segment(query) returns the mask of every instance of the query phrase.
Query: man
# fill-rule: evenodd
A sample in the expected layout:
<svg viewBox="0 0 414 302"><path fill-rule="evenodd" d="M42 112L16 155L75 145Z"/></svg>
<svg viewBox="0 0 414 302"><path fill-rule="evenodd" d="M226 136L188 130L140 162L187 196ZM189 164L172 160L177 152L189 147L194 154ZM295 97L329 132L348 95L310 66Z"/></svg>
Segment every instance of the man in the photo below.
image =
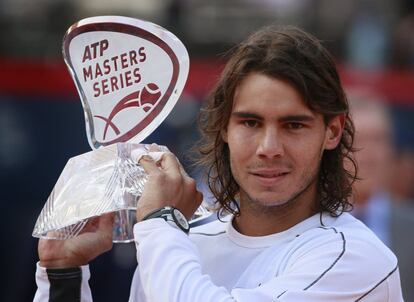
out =
<svg viewBox="0 0 414 302"><path fill-rule="evenodd" d="M393 127L386 104L380 101L380 97L371 92L359 92L350 93L352 116L356 127L355 145L358 150L355 157L358 163L360 181L354 183L354 193L355 206L353 212L360 219L398 256L400 273L404 296L407 301L414 301L414 277L412 273L414 269L414 261L412 256L414 252L414 241L409 239L414 225L414 210L410 203L398 203L392 196L390 185L393 177L398 179L399 175L394 173L393 165L395 161L396 151L392 141Z"/></svg>
<svg viewBox="0 0 414 302"><path fill-rule="evenodd" d="M349 158L352 150L353 126L348 114L348 106L332 58L316 39L299 29L268 27L256 33L238 47L229 62L207 106L201 113L201 127L205 141L200 147L201 162L207 167L210 187L217 200L221 219L193 230L189 236L185 233L188 229L179 212L165 206L174 206L189 219L203 199L196 189L194 181L188 177L173 154L166 154L157 162L147 156L139 160L149 176L138 205L137 214L138 223L134 226L138 264L131 286L130 301L357 301L402 301L397 259L364 225L347 213L353 175L343 168L343 159ZM34 301L61 301L70 295L77 300L90 301L91 297L87 281L89 277L88 262L111 247L111 217L101 218L82 235L67 241L40 241L37 277L38 290Z"/></svg>

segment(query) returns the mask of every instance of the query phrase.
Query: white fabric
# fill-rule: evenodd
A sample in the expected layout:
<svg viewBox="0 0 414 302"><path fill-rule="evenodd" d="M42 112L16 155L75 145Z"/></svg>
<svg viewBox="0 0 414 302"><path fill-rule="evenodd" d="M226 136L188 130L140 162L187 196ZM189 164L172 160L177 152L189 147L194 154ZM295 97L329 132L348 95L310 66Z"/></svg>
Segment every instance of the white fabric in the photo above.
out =
<svg viewBox="0 0 414 302"><path fill-rule="evenodd" d="M172 227L162 219L152 219L138 223L134 227L137 249L138 266L132 281L130 302L202 302L307 301L360 301L371 301L398 302L402 301L401 290L396 258L388 248L364 225L349 214L345 213L338 218L318 214L281 233L260 237L248 237L237 232L230 222L223 223L218 221L194 229L189 237L181 231ZM83 297L82 301L91 301L89 297Z"/></svg>
<svg viewBox="0 0 414 302"><path fill-rule="evenodd" d="M318 214L283 232L265 237L248 237L237 232L230 223L222 223L218 221L194 230L190 241L185 234L171 227L160 219L145 221L134 226L134 232L137 243L137 254L139 266L133 278L130 301L151 302L175 301L179 302L194 301L200 302L251 301L357 301L362 297L361 301L402 301L401 290L396 257L367 227L347 213L337 218Z"/></svg>

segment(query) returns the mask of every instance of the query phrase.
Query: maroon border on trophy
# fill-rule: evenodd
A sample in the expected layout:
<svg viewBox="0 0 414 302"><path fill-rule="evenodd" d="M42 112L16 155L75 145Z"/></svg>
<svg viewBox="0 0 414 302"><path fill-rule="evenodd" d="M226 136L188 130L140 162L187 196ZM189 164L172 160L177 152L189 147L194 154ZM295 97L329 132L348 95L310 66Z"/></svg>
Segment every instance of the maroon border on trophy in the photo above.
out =
<svg viewBox="0 0 414 302"><path fill-rule="evenodd" d="M136 36L147 40L155 44L166 52L172 61L173 67L173 74L169 85L161 99L153 110L140 122L133 128L114 140L103 143L104 142L99 142L95 136L95 131L90 131L91 135L93 132L93 139L100 145L105 146L119 142L125 142L134 137L149 125L160 112L162 111L174 90L176 85L180 68L177 56L168 44L157 36L146 30L130 25L121 23L109 22L102 22L98 23L87 24L79 26L77 22L70 27L64 38L64 50L66 59L72 70L74 70L72 62L69 53L69 45L73 38L83 33L97 31L106 31L119 32Z"/></svg>

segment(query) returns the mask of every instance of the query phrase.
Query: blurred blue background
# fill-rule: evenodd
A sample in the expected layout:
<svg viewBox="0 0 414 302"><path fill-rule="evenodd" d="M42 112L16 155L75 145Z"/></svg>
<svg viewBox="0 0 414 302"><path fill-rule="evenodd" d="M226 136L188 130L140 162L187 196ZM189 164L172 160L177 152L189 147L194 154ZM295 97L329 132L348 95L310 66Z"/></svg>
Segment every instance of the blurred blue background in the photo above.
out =
<svg viewBox="0 0 414 302"><path fill-rule="evenodd" d="M6 274L0 293L0 301L31 301L35 291L34 274L37 257L37 240L31 237L34 223L66 162L70 157L89 151L85 130L82 106L61 55L62 38L69 26L85 17L101 15L123 15L147 20L161 25L177 35L188 48L191 60L189 79L181 99L170 116L146 141L166 145L176 153L194 176L199 172L189 166L189 149L198 137L195 125L196 115L209 90L215 82L226 60L226 51L262 26L273 23L297 25L316 35L335 56L345 88L354 95L367 95L387 106L391 117L393 154L389 180L385 185L396 204L405 206L412 204L414 188L414 1L410 0L229 0L225 1L179 0L86 0L1 0L0 5L0 202L2 216L1 235L2 241L1 258ZM96 301L127 301L131 277L136 263L133 244L117 244L113 250L94 261L91 266L92 276L90 283Z"/></svg>

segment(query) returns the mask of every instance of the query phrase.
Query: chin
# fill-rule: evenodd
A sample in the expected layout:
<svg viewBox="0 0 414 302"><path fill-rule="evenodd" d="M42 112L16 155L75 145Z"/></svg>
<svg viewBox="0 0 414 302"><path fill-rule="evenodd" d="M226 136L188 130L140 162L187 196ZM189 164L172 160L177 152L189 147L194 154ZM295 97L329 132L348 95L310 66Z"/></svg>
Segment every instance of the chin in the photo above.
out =
<svg viewBox="0 0 414 302"><path fill-rule="evenodd" d="M290 201L288 200L271 200L269 201L262 201L264 202L258 201L264 206L271 207L275 207L284 205L288 203Z"/></svg>
<svg viewBox="0 0 414 302"><path fill-rule="evenodd" d="M285 204L289 202L289 198L273 193L263 194L264 193L260 194L255 194L249 195L250 197L249 199L253 202L267 207L280 206Z"/></svg>

